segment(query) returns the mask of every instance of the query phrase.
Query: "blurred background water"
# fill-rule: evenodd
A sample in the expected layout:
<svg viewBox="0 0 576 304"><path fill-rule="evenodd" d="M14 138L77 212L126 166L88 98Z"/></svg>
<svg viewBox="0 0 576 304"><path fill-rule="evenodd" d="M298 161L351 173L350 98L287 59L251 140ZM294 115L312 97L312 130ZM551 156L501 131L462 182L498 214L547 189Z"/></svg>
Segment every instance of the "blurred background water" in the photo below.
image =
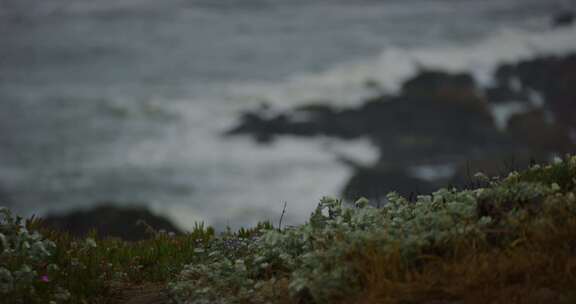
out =
<svg viewBox="0 0 576 304"><path fill-rule="evenodd" d="M266 219L278 219L284 201L288 202L287 224L302 223L322 195L338 195L351 172L335 158L338 153L369 161L378 157L374 148L365 140L343 141L325 138L307 139L286 137L264 147L242 137L221 137L221 133L236 122L240 112L266 102L281 109L318 99L334 105L354 105L375 92L365 86L367 81L377 81L380 90L392 92L422 64L452 70L469 71L482 83L489 83L489 75L498 63L540 55L576 51L576 28L550 29L549 22L552 15L575 3L547 0L429 0L298 0L294 1L262 0L0 0L0 196L3 204L24 215L58 212L89 206L101 201L140 202L174 220L185 229L200 220L220 228L245 226Z"/></svg>

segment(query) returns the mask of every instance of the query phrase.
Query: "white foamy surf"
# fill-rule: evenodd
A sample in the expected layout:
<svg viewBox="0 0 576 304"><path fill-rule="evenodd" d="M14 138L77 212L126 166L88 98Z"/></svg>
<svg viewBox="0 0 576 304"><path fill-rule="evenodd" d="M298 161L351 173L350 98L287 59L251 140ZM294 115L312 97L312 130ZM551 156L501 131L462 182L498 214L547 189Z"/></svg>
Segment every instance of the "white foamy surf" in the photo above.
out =
<svg viewBox="0 0 576 304"><path fill-rule="evenodd" d="M283 200L288 202L287 224L303 222L322 195L338 196L349 175L349 169L337 160L340 156L369 166L379 155L367 141L335 141L327 139L284 138L267 147L256 145L247 138L223 138L219 135L234 124L240 112L268 102L281 109L318 100L337 106L359 105L363 99L383 92L394 93L405 79L415 74L420 66L472 72L482 84L489 83L492 70L498 63L547 54L559 54L575 50L575 28L546 29L549 18L560 7L548 0L423 1L226 1L79 0L75 1L5 0L0 7L0 68L1 72L0 139L3 145L0 154L0 191L13 198L15 211L26 214L86 207L102 201L143 202L157 211L170 215L184 228L193 227L195 221L237 227L280 216ZM430 179L430 170L417 173ZM502 112L502 125L509 114Z"/></svg>
<svg viewBox="0 0 576 304"><path fill-rule="evenodd" d="M213 118L220 121L215 124L214 132L233 123L229 118L242 109L249 109L264 101L271 103L275 108L283 109L315 101L325 102L335 106L346 106L357 105L365 98L378 93L366 88L366 80L376 81L383 92L396 93L404 80L413 75L422 67L439 69L456 72L471 72L481 85L491 84L491 75L499 64L532 58L538 56L565 54L576 50L576 26L560 29L532 32L524 30L502 30L480 42L464 45L446 45L431 47L407 49L388 47L378 56L347 62L314 74L299 74L279 82L260 82L228 87L226 94L230 100L244 101L222 111ZM259 148L238 139L223 141L205 138L206 151L198 155L213 155L212 165L226 158L233 163L243 163L236 173L222 179L220 172L215 183L235 189L224 195L207 191L206 195L216 195L221 203L216 208L227 216L216 216L213 209L205 208L183 212L182 205L168 204L176 209L169 213L183 225L193 222L185 214L201 215L209 223L219 225L235 223L253 224L256 218L275 219L280 213L283 201L288 201L289 224L301 223L315 207L314 203L323 195L338 195L349 174L345 165L336 163L325 155L344 156L366 165L375 162L378 154L368 141L337 141L326 139L322 143L314 140L293 138L281 139L270 148ZM507 118L526 109L526 103L520 104L512 101L493 108L498 127L504 128ZM437 178L440 173L444 178L453 171L450 166L441 171L436 168L422 168L414 174L425 179ZM257 181L266 180L269 193L263 192ZM225 151L222 155L214 156L215 149ZM200 161L188 159L182 161L192 163ZM197 141L190 138L190 145ZM176 140L183 141L179 135ZM287 167L293 168L282 172ZM242 183L251 180L247 185Z"/></svg>
<svg viewBox="0 0 576 304"><path fill-rule="evenodd" d="M386 47L378 56L354 60L334 66L319 73L298 74L278 83L260 82L230 88L235 95L248 99L265 101L281 108L291 107L298 104L319 101L339 106L354 105L375 93L367 87L367 82L375 82L382 92L396 93L405 79L414 75L422 68L471 73L482 86L492 83L492 75L498 64L515 62L540 56L565 54L576 50L576 25L557 29L549 28L533 31L505 28L498 31L484 40L464 45L456 43L444 43L435 46L407 48L400 48L393 46Z"/></svg>

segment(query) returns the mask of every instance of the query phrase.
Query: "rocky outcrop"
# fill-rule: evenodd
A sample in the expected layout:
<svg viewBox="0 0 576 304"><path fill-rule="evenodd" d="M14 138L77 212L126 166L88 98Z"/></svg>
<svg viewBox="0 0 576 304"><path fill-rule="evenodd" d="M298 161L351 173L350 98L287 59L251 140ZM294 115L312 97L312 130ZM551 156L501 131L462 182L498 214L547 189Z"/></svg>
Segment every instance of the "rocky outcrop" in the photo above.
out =
<svg viewBox="0 0 576 304"><path fill-rule="evenodd" d="M452 186L459 188L463 188L474 189L480 187L486 186L486 182L476 177L476 173L480 172L487 176L496 177L503 177L513 171L519 171L528 169L531 165L538 164L546 164L549 158L547 153L540 151L535 151L524 148L518 148L518 149L499 154L488 155L482 155L477 158L467 159L458 163L456 167L453 175L446 184Z"/></svg>
<svg viewBox="0 0 576 304"><path fill-rule="evenodd" d="M269 117L258 111L244 113L239 124L227 132L228 135L251 134L262 143L271 140L276 136L283 135L313 136L322 135L348 139L362 137L367 137L387 151L387 157L405 158L406 154L422 154L421 157L430 157L430 153L461 153L479 146L487 147L493 143L502 141L489 112L487 103L478 96L474 82L469 75L429 71L408 80L403 87L403 94L396 96L382 96L367 101L358 108L334 109L324 105L312 105Z"/></svg>
<svg viewBox="0 0 576 304"><path fill-rule="evenodd" d="M436 189L437 184L433 183L408 175L406 171L398 168L389 168L381 165L372 167L358 167L354 172L346 184L342 192L343 196L348 199L354 200L360 197L365 197L370 198L372 203L377 206L384 201L380 200L388 193L393 191L408 198L414 198L418 195L430 193Z"/></svg>
<svg viewBox="0 0 576 304"><path fill-rule="evenodd" d="M479 91L474 80L471 75L462 73L454 74L439 71L427 70L421 72L414 77L403 83L401 96L418 99L431 100L438 104L454 106L459 108L459 110L466 110L470 112L488 112L487 104L478 94Z"/></svg>
<svg viewBox="0 0 576 304"><path fill-rule="evenodd" d="M138 224L141 220L157 231L163 230L167 232L181 233L181 231L167 218L154 214L145 208L137 206L118 206L110 203L106 203L88 210L80 210L58 215L55 214L44 217L43 224L47 227L67 232L78 237L85 237L91 230L95 229L100 237L115 237L130 241L134 241L146 239L151 237L144 225Z"/></svg>
<svg viewBox="0 0 576 304"><path fill-rule="evenodd" d="M539 58L532 60L523 61L518 63L502 65L495 73L499 83L507 83L516 82L520 84L517 93L525 94L529 91L537 92L545 100L545 108L551 111L558 123L576 128L576 85L576 54L565 56L555 56Z"/></svg>
<svg viewBox="0 0 576 304"><path fill-rule="evenodd" d="M571 26L575 21L576 19L576 14L572 11L564 11L555 15L552 20L552 25L555 27Z"/></svg>
<svg viewBox="0 0 576 304"><path fill-rule="evenodd" d="M526 159L535 158L545 160L550 153L563 153L576 151L573 138L576 132L576 54L562 57L543 57L500 66L495 72L493 87L479 88L470 74L425 70L405 81L398 96L382 95L366 100L357 107L335 108L325 104L312 104L281 113L272 114L269 107L244 113L238 125L225 133L229 136L243 134L251 135L261 143L271 142L276 136L291 135L310 137L321 135L345 139L364 137L369 139L378 147L380 154L379 161L372 167L352 166L353 173L343 192L346 197L353 199L359 196L382 197L388 190L399 189L405 196L415 192L424 193L442 185L421 180L408 174L405 170L419 164L429 165L451 163L461 168L467 160L481 159L483 164L494 164L503 159L490 159L489 155L520 155ZM525 113L516 114L509 119L505 130L497 130L490 108L503 102L522 102L529 110ZM458 168L453 178L444 181L453 185L466 186L469 179L462 170ZM475 171L485 171L481 166Z"/></svg>
<svg viewBox="0 0 576 304"><path fill-rule="evenodd" d="M556 122L553 116L542 109L537 109L527 112L513 115L508 122L507 130L518 143L526 145L535 151L553 151L562 154L576 151L576 146L572 141L570 137L570 129L565 125Z"/></svg>

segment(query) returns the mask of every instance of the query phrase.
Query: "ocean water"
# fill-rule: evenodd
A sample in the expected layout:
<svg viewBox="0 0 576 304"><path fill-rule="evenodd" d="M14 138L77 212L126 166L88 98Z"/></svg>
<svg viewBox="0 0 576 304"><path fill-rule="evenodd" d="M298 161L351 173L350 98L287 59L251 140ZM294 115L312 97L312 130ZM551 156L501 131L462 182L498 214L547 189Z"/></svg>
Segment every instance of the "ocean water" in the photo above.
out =
<svg viewBox="0 0 576 304"><path fill-rule="evenodd" d="M41 214L88 207L100 202L140 203L168 216L187 229L199 220L220 228L228 225L235 228L268 219L277 221L285 201L288 205L285 220L289 225L303 222L323 195L337 196L351 172L335 156L344 154L368 163L377 158L377 152L366 140L341 141L324 138L308 139L286 137L264 147L245 137L227 138L220 134L235 124L241 112L266 102L280 109L312 101L323 101L337 106L353 105L376 93L364 85L368 81L377 81L383 91L392 92L421 65L470 72L482 83L489 84L491 71L499 63L548 54L576 51L576 27L550 29L550 16L575 4L568 1L534 0L427 0L305 0L291 1L269 0L0 0L0 201L22 215Z"/></svg>

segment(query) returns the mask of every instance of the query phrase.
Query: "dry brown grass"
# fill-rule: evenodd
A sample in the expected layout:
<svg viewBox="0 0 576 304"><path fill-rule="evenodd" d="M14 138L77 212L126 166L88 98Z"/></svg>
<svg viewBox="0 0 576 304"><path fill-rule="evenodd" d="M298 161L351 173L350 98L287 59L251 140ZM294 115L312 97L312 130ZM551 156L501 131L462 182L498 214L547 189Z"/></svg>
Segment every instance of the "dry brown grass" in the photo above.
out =
<svg viewBox="0 0 576 304"><path fill-rule="evenodd" d="M360 299L348 299L345 303L371 304L376 303L467 303L474 304L497 303L547 304L564 303L576 303L576 217L562 208L546 211L537 222L527 222L524 229L516 240L504 246L494 246L488 243L475 240L461 240L451 243L449 252L444 252L443 256L433 255L421 256L419 265L406 266L401 259L399 252L383 255L374 249L367 249L359 259L358 266L364 288Z"/></svg>

